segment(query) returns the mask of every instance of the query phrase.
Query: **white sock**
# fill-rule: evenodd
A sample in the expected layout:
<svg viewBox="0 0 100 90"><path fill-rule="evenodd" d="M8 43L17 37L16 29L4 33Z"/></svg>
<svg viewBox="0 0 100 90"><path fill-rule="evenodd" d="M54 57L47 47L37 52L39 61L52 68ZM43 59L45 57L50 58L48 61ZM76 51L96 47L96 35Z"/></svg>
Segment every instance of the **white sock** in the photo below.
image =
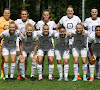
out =
<svg viewBox="0 0 100 90"><path fill-rule="evenodd" d="M31 69L31 78L33 75L33 78L36 70L36 67L37 63L35 62L36 63L32 62Z"/></svg>
<svg viewBox="0 0 100 90"><path fill-rule="evenodd" d="M76 78L78 74L78 64L75 64L73 65L74 69L74 74Z"/></svg>
<svg viewBox="0 0 100 90"><path fill-rule="evenodd" d="M20 63L20 68L21 76L25 78L25 63Z"/></svg>
<svg viewBox="0 0 100 90"><path fill-rule="evenodd" d="M10 71L11 73L10 78L13 78L15 70L15 63L11 63Z"/></svg>
<svg viewBox="0 0 100 90"><path fill-rule="evenodd" d="M87 71L87 64L83 64L82 67L83 73L83 77L86 77Z"/></svg>
<svg viewBox="0 0 100 90"><path fill-rule="evenodd" d="M94 71L95 65L91 65L89 64L90 73L90 77L93 77L94 79Z"/></svg>
<svg viewBox="0 0 100 90"><path fill-rule="evenodd" d="M64 77L67 78L68 77L69 65L67 64L65 65L64 66Z"/></svg>
<svg viewBox="0 0 100 90"><path fill-rule="evenodd" d="M17 56L17 62L16 60L17 70L17 74L20 75L20 71L19 62L20 64L19 57L21 56Z"/></svg>
<svg viewBox="0 0 100 90"><path fill-rule="evenodd" d="M59 76L62 77L62 65L61 64L57 64L57 68L59 73Z"/></svg>
<svg viewBox="0 0 100 90"><path fill-rule="evenodd" d="M42 63L41 65L37 64L37 68L39 76L40 78L42 75Z"/></svg>
<svg viewBox="0 0 100 90"><path fill-rule="evenodd" d="M9 71L8 63L4 63L4 70L5 78L8 78L8 69Z"/></svg>
<svg viewBox="0 0 100 90"><path fill-rule="evenodd" d="M53 72L54 68L54 63L53 65L49 65L49 77L52 77Z"/></svg>
<svg viewBox="0 0 100 90"><path fill-rule="evenodd" d="M100 77L99 76L99 72L100 66L100 61L96 60L96 76Z"/></svg>

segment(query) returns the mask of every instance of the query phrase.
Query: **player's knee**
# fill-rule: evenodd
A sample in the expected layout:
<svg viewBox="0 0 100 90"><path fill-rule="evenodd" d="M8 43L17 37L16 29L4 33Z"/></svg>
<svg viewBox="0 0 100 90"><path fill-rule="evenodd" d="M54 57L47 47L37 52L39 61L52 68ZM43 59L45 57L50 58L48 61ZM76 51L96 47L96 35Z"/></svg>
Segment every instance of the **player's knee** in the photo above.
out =
<svg viewBox="0 0 100 90"><path fill-rule="evenodd" d="M68 61L66 60L64 60L64 64L68 64Z"/></svg>
<svg viewBox="0 0 100 90"><path fill-rule="evenodd" d="M32 60L33 63L37 62L37 60L33 59Z"/></svg>
<svg viewBox="0 0 100 90"><path fill-rule="evenodd" d="M11 63L15 63L15 60L11 60Z"/></svg>
<svg viewBox="0 0 100 90"><path fill-rule="evenodd" d="M57 60L57 64L61 64L61 60Z"/></svg>
<svg viewBox="0 0 100 90"><path fill-rule="evenodd" d="M53 60L49 60L49 64L53 65L51 64L53 64Z"/></svg>
<svg viewBox="0 0 100 90"><path fill-rule="evenodd" d="M40 60L38 60L38 64L41 65L42 63L42 61Z"/></svg>
<svg viewBox="0 0 100 90"><path fill-rule="evenodd" d="M74 61L74 64L78 64L78 61Z"/></svg>
<svg viewBox="0 0 100 90"><path fill-rule="evenodd" d="M20 55L20 51L16 51L16 55L19 56Z"/></svg>
<svg viewBox="0 0 100 90"><path fill-rule="evenodd" d="M20 63L25 63L25 60L23 58L21 61L20 59Z"/></svg>
<svg viewBox="0 0 100 90"><path fill-rule="evenodd" d="M8 63L8 60L3 61L6 63Z"/></svg>

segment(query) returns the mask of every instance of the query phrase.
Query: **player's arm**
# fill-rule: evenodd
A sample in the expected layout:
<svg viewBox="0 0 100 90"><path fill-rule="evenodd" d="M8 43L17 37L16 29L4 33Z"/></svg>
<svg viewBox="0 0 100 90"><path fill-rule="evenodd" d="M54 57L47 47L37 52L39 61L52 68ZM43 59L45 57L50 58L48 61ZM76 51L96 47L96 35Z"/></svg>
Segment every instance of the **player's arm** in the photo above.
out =
<svg viewBox="0 0 100 90"><path fill-rule="evenodd" d="M61 25L58 21L58 24L56 26L56 30L59 31L59 29L57 28L61 27Z"/></svg>
<svg viewBox="0 0 100 90"><path fill-rule="evenodd" d="M2 49L1 42L2 38L0 36L0 55L2 53Z"/></svg>
<svg viewBox="0 0 100 90"><path fill-rule="evenodd" d="M21 56L23 56L23 52L22 45L22 40L21 42L20 40L19 45Z"/></svg>
<svg viewBox="0 0 100 90"><path fill-rule="evenodd" d="M36 55L37 49L38 41L35 41L34 44L35 45L34 50L33 58L36 59Z"/></svg>
<svg viewBox="0 0 100 90"><path fill-rule="evenodd" d="M91 45L92 47L92 43L89 43L88 45L91 56L93 56L93 51Z"/></svg>

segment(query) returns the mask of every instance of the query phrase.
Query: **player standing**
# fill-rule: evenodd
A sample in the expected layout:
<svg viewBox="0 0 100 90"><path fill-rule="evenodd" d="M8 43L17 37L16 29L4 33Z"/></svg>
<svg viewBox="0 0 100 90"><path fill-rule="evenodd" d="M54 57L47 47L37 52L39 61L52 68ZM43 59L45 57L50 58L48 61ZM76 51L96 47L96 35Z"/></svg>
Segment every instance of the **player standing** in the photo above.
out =
<svg viewBox="0 0 100 90"><path fill-rule="evenodd" d="M94 33L95 31L95 27L98 25L100 25L100 18L98 16L98 10L96 9L92 9L91 12L92 17L86 18L85 22L84 23L85 28L90 32L90 34ZM99 73L100 65L100 61L98 60L96 60L96 78L99 79L100 79L99 75L100 71ZM88 73L88 78L90 78L89 71ZM88 43L88 39L87 37L87 41ZM88 50L88 46L87 44L87 48ZM88 64L89 66L89 63ZM88 66L88 68L89 68L89 67Z"/></svg>
<svg viewBox="0 0 100 90"><path fill-rule="evenodd" d="M2 18L1 16L0 19L0 34L4 31L8 29L9 29L9 24L12 20L10 18L10 10L7 8L5 8L3 14ZM4 63L4 59L1 53L1 75L0 79L3 79L4 77L4 68L3 67ZM1 47L0 47L1 49L3 48Z"/></svg>
<svg viewBox="0 0 100 90"><path fill-rule="evenodd" d="M83 81L87 81L86 75L87 73L87 65L86 61L87 55L87 47L86 49L87 42L87 38L89 35L88 31L85 31L83 25L80 23L79 22L76 26L76 31L72 31L71 34L72 37L74 37L74 39L72 51L73 56L74 60L74 66L73 64L74 69L74 73L75 77L74 77L73 81L77 81L78 79L77 75L78 71L78 64L79 54L81 54L82 61L83 65L82 64L83 76Z"/></svg>
<svg viewBox="0 0 100 90"><path fill-rule="evenodd" d="M56 27L56 30L58 30L58 28L62 25L65 27L66 31L67 31L75 30L77 24L81 22L80 18L77 16L73 15L74 13L73 7L70 5L69 7L68 5L67 12L66 10L67 15L62 17L58 23ZM73 39L74 38L70 39L69 44L70 54L72 51L72 49ZM82 80L79 75L79 72L78 74L78 79L81 80Z"/></svg>
<svg viewBox="0 0 100 90"><path fill-rule="evenodd" d="M53 60L54 54L54 49L52 41L52 39L57 31L53 30L50 30L48 25L46 23L43 27L42 31L37 31L37 33L39 41L37 55L38 61L37 68L39 76L39 80L42 80L42 66L43 58L45 54L48 54L49 66L49 78L48 76L49 80L53 80L52 76L54 68Z"/></svg>
<svg viewBox="0 0 100 90"><path fill-rule="evenodd" d="M14 22L17 24L18 28L22 34L23 31L25 31L25 26L27 23L31 23L34 27L36 23L31 19L29 19L29 15L27 10L26 9L22 9L21 12L21 19L18 19ZM17 43L17 71L18 75L17 79L20 79L20 75L19 64L19 57L20 53L19 44L19 36L17 39L16 45ZM26 73L28 65L28 57L27 55L25 62L25 73ZM26 77L25 78L26 80Z"/></svg>
<svg viewBox="0 0 100 90"><path fill-rule="evenodd" d="M33 31L34 29L32 24L28 23L29 24L26 24L25 28L26 32L24 36L23 33L20 37L20 48L21 54L20 59L20 63L21 77L21 81L25 80L25 58L29 55L30 55L32 64L31 67L31 73L30 80L34 81L34 75L36 70L36 66L37 62L36 64L37 59L36 55L37 47L37 41L38 39L36 35L38 35L34 32Z"/></svg>
<svg viewBox="0 0 100 90"><path fill-rule="evenodd" d="M2 46L3 55L4 59L4 67L5 81L8 81L8 77L9 79L8 75L9 65L8 67L9 54L10 52L11 58L11 67L10 71L11 69L10 81L14 81L13 77L14 75L15 68L15 64L16 50L16 40L19 35L20 35L20 31L16 29L18 28L17 27L16 24L12 21L9 25L9 29L4 31L4 32L1 33L0 38L0 43L1 45L1 40L4 39Z"/></svg>
<svg viewBox="0 0 100 90"><path fill-rule="evenodd" d="M89 40L89 50L91 55L90 56L90 60L89 58L90 62L89 66L90 72L90 80L88 81L93 81L94 79L94 70L95 66L94 63L95 65L95 60L96 60L100 61L100 25L98 25L97 27L96 25L95 32L91 34L90 33ZM93 59L94 59L94 60L93 61Z"/></svg>
<svg viewBox="0 0 100 90"><path fill-rule="evenodd" d="M62 74L63 76L62 71L62 65L61 62L63 61L61 61L63 57L64 62L63 60L64 64L64 79L65 81L69 81L68 78L69 64L68 63L70 56L69 47L68 47L70 36L69 38L64 27L62 27L59 29L59 33L56 33L55 35L56 41L55 50L55 54L57 62L57 68L59 73L59 77L58 81L61 81L63 78Z"/></svg>

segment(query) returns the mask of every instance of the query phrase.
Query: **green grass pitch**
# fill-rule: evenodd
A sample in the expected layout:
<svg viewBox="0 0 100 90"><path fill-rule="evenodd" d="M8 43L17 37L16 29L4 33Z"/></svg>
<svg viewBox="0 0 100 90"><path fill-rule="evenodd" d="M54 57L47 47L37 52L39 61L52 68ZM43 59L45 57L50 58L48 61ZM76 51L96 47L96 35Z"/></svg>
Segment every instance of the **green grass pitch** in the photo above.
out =
<svg viewBox="0 0 100 90"><path fill-rule="evenodd" d="M36 80L34 81L30 81L31 65L31 61L29 57L28 69L26 74L27 80L23 81L20 81L16 79L17 75L17 70L15 70L15 76L14 74L15 81L13 82L7 81L9 82L5 82L2 80L0 80L0 90L100 90L100 80L96 80L96 79L92 82L87 81L87 82L82 81L72 82L73 77L74 79L73 64L73 60L72 55L69 61L69 82L65 82L64 80L60 81L57 81L59 76L58 74L57 65L56 59L54 57L54 64L55 66L53 75L55 79L53 80L55 81L49 81L48 78L48 60L46 55L45 60L45 65L44 63L45 67L44 65L43 79L42 81L38 81L37 79L38 75L37 70L35 76ZM80 74L82 78L82 66L81 62L82 63L81 59L79 59L80 61Z"/></svg>

